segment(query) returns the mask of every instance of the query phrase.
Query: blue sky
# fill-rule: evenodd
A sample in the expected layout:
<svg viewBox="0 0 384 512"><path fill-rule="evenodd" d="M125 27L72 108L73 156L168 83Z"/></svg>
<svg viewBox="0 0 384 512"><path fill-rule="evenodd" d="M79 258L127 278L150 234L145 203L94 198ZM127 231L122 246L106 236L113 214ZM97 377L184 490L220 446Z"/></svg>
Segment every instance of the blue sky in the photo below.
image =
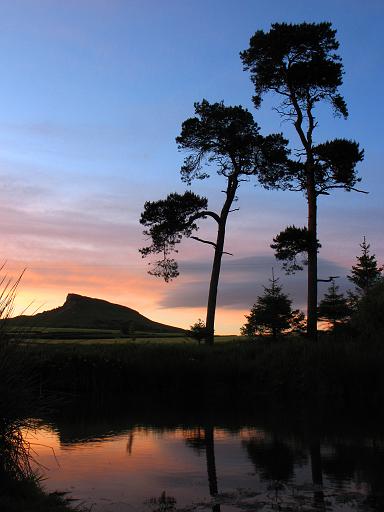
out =
<svg viewBox="0 0 384 512"><path fill-rule="evenodd" d="M310 1L126 0L3 0L0 4L0 42L2 65L0 124L1 222L3 237L3 258L12 272L29 267L18 297L22 307L32 300L45 309L61 304L68 292L81 293L123 303L161 321L187 326L204 315L211 249L188 240L180 249L182 276L168 285L146 275L146 264L136 250L145 243L138 220L145 200L157 200L171 191L185 189L177 174L183 157L175 143L182 121L193 114L193 102L203 99L247 106L265 133L283 131L296 148L295 135L272 109L274 98L268 98L257 113L251 103L252 85L238 54L248 46L249 38L259 28L267 30L272 22L331 21L336 29L345 68L343 90L351 113L348 121L334 119L328 107L319 112L318 142L336 136L357 139L365 150L365 159L360 168L362 187L371 193L367 195L338 192L319 201L319 236L323 246L320 256L324 273L336 271L344 278L359 251L358 244L365 234L380 261L384 260L383 219L382 139L383 37L384 7L383 1ZM218 332L237 332L245 314L268 279L271 267L279 268L269 247L272 237L288 224L305 224L305 198L297 193L265 191L247 184L239 191L240 212L233 214L228 228L227 249L235 255L224 262L217 326ZM287 277L281 274L281 281L298 306L304 303L305 276ZM193 188L208 197L212 207L219 207L222 197L219 179L215 177ZM212 229L207 223L200 232L209 233Z"/></svg>

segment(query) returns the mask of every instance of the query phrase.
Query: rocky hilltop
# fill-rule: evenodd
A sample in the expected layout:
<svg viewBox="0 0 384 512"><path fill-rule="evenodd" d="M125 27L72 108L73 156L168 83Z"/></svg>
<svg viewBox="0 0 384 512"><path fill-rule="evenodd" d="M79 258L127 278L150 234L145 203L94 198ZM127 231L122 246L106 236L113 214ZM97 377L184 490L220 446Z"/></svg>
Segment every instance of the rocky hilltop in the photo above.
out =
<svg viewBox="0 0 384 512"><path fill-rule="evenodd" d="M13 325L24 326L59 328L109 329L120 329L130 323L135 331L152 332L182 332L182 329L153 321L142 315L137 311L128 307L106 301L101 299L88 297L72 293L69 293L63 305L57 308L32 315L24 315L16 317L10 320Z"/></svg>

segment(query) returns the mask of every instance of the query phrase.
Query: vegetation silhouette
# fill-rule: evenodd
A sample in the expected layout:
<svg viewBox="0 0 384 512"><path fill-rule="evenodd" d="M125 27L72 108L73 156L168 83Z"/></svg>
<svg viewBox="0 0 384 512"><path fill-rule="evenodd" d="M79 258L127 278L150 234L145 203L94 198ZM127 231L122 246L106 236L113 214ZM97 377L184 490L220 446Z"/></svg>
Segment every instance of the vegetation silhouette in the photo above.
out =
<svg viewBox="0 0 384 512"><path fill-rule="evenodd" d="M358 302L368 291L373 286L379 282L383 277L382 273L384 268L383 266L379 267L375 254L370 254L370 245L366 240L365 235L361 244L360 243L361 255L356 257L357 261L356 265L352 265L351 274L347 276L348 280L355 285L355 290L349 293L350 301L355 308Z"/></svg>
<svg viewBox="0 0 384 512"><path fill-rule="evenodd" d="M289 171L279 176L264 174L265 184L275 187L278 180L282 188L295 191L303 191L306 197L308 210L308 223L306 228L298 228L295 234L293 225L289 229L294 232L289 246L299 254L305 250L308 262L307 327L308 336L313 339L317 339L317 255L318 251L317 228L317 203L319 195L328 195L332 189L357 190L355 186L360 180L356 172L356 165L363 160L363 152L356 141L338 138L319 144L314 143L315 130L318 124L315 115L316 107L322 102L330 103L336 116L348 117L347 104L338 91L342 83L343 68L340 57L336 52L339 46L332 24L328 22L302 24L273 23L269 32L259 30L251 37L249 48L241 53L244 69L249 70L256 94L253 99L256 108L260 107L263 96L271 91L282 99L275 109L282 118L292 123L301 143L302 150L297 152L298 161L292 163ZM280 243L275 240L278 258Z"/></svg>
<svg viewBox="0 0 384 512"><path fill-rule="evenodd" d="M50 404L47 399L43 400L36 391L37 377L36 367L29 359L29 350L24 346L25 338L16 336L9 324L10 316L13 311L17 290L23 274L13 281L5 276L0 277L0 509L9 512L29 511L50 512L74 512L74 508L70 506L70 500L66 498L65 493L47 493L42 489L38 472L31 467L34 456L33 447L29 441L25 439L25 430L30 429L35 430L39 425L39 421L33 418L39 417Z"/></svg>
<svg viewBox="0 0 384 512"><path fill-rule="evenodd" d="M298 310L292 310L292 302L287 295L282 292L282 286L278 286L279 279L275 277L272 270L272 279L270 279L271 287L264 287L264 295L258 297L256 302L253 306L249 315L246 315L247 322L241 329L241 334L248 337L253 338L259 335L270 335L274 340L284 332L290 331L299 332L304 329L304 314Z"/></svg>
<svg viewBox="0 0 384 512"><path fill-rule="evenodd" d="M197 341L199 345L207 336L207 332L204 321L200 319L199 319L190 327L189 334L189 336Z"/></svg>
<svg viewBox="0 0 384 512"><path fill-rule="evenodd" d="M344 322L351 317L352 310L349 299L345 297L343 293L339 293L339 288L333 279L332 283L319 304L318 311L318 317L323 320L326 320L332 323L333 329L335 330L337 324Z"/></svg>
<svg viewBox="0 0 384 512"><path fill-rule="evenodd" d="M169 512L176 511L176 500L174 497L167 494L164 490L158 498L150 498L145 503L151 507L151 512Z"/></svg>
<svg viewBox="0 0 384 512"><path fill-rule="evenodd" d="M367 289L364 295L358 301L351 319L351 324L352 328L356 329L361 339L365 342L373 343L376 347L374 352L377 352L378 347L381 346L384 334L384 317L383 313L384 309L384 279L382 278Z"/></svg>
<svg viewBox="0 0 384 512"><path fill-rule="evenodd" d="M210 104L206 99L199 103L195 103L195 116L183 122L181 134L176 139L179 149L189 152L181 169L182 179L189 187L193 180L203 180L209 177L208 165L215 166L218 175L223 177L225 181L224 193L226 197L219 213L208 210L208 200L187 190L184 194L172 193L165 200L146 202L139 222L146 227L144 234L150 238L152 244L139 250L144 258L152 254L162 254L162 259L156 261L149 273L163 278L168 281L178 276L178 264L170 255L175 252L183 237L190 238L213 247L214 255L209 288L206 319L206 340L209 345L214 343L214 328L218 287L222 258L225 253L224 248L227 220L230 213L239 208L232 209L233 203L238 199L236 195L241 182L248 181L252 178L264 182L262 176L266 173L273 175L283 174L287 164L286 140L279 134L273 134L265 137L260 134L260 129L249 111L240 106L225 106L223 102ZM217 228L216 241L208 240L193 235L198 229L197 221L208 217L215 221Z"/></svg>

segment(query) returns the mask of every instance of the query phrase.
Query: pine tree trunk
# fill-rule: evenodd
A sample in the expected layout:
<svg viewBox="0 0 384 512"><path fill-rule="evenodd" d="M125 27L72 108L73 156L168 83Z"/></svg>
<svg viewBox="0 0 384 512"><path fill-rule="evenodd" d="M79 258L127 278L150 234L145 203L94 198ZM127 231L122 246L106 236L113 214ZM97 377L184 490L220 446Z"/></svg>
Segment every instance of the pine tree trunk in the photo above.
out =
<svg viewBox="0 0 384 512"><path fill-rule="evenodd" d="M213 345L214 341L214 331L217 297L219 278L220 276L221 264L224 246L225 232L225 222L222 218L219 224L216 244L210 282L207 307L206 324L207 335L206 340L207 344Z"/></svg>
<svg viewBox="0 0 384 512"><path fill-rule="evenodd" d="M312 142L312 135L316 124L312 113L313 103L307 101L306 109L306 113L308 121L308 128L305 135L302 127L303 119L303 112L295 95L291 90L291 99L297 115L294 125L299 136L306 153L306 187L308 210L308 227L307 225L309 239L308 256L307 297L307 334L309 338L317 340L317 200L313 151Z"/></svg>
<svg viewBox="0 0 384 512"><path fill-rule="evenodd" d="M238 176L235 174L228 179L226 194L226 199L220 214L220 220L218 223L218 228L217 237L211 275L207 306L206 327L207 334L206 339L206 343L213 346L214 340L214 331L217 297L219 278L220 277L221 263L223 254L227 219L232 204L235 198L236 191L238 186Z"/></svg>
<svg viewBox="0 0 384 512"><path fill-rule="evenodd" d="M308 258L308 273L307 277L308 281L307 310L307 334L310 339L317 340L317 198L313 176L311 174L308 179L307 197L308 203L308 233L309 237Z"/></svg>

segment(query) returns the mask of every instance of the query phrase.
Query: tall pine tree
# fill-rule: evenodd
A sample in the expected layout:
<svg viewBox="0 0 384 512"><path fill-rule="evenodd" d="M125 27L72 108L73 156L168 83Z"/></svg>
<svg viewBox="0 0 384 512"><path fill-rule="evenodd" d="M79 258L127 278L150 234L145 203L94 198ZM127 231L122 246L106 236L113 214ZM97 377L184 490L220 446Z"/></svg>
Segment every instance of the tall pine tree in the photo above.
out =
<svg viewBox="0 0 384 512"><path fill-rule="evenodd" d="M309 338L317 339L317 287L318 281L317 260L318 254L317 225L317 203L320 195L329 195L333 189L356 190L355 186L360 182L356 167L363 159L363 152L356 141L339 138L318 143L316 135L318 124L318 107L325 103L331 104L335 114L347 118L348 114L346 102L339 92L343 79L343 65L337 52L339 44L336 38L336 32L330 22L293 24L281 23L273 23L268 33L258 29L251 39L249 48L241 53L244 68L250 72L255 89L254 103L256 108L260 107L263 97L268 93L273 93L278 102L275 109L283 119L291 122L300 142L299 158L284 175L265 175L264 180L275 188L278 181L283 188L304 192L307 203L307 226L294 233L291 226L290 232L294 235L289 249L298 249L298 254L304 250L307 262L307 331Z"/></svg>

